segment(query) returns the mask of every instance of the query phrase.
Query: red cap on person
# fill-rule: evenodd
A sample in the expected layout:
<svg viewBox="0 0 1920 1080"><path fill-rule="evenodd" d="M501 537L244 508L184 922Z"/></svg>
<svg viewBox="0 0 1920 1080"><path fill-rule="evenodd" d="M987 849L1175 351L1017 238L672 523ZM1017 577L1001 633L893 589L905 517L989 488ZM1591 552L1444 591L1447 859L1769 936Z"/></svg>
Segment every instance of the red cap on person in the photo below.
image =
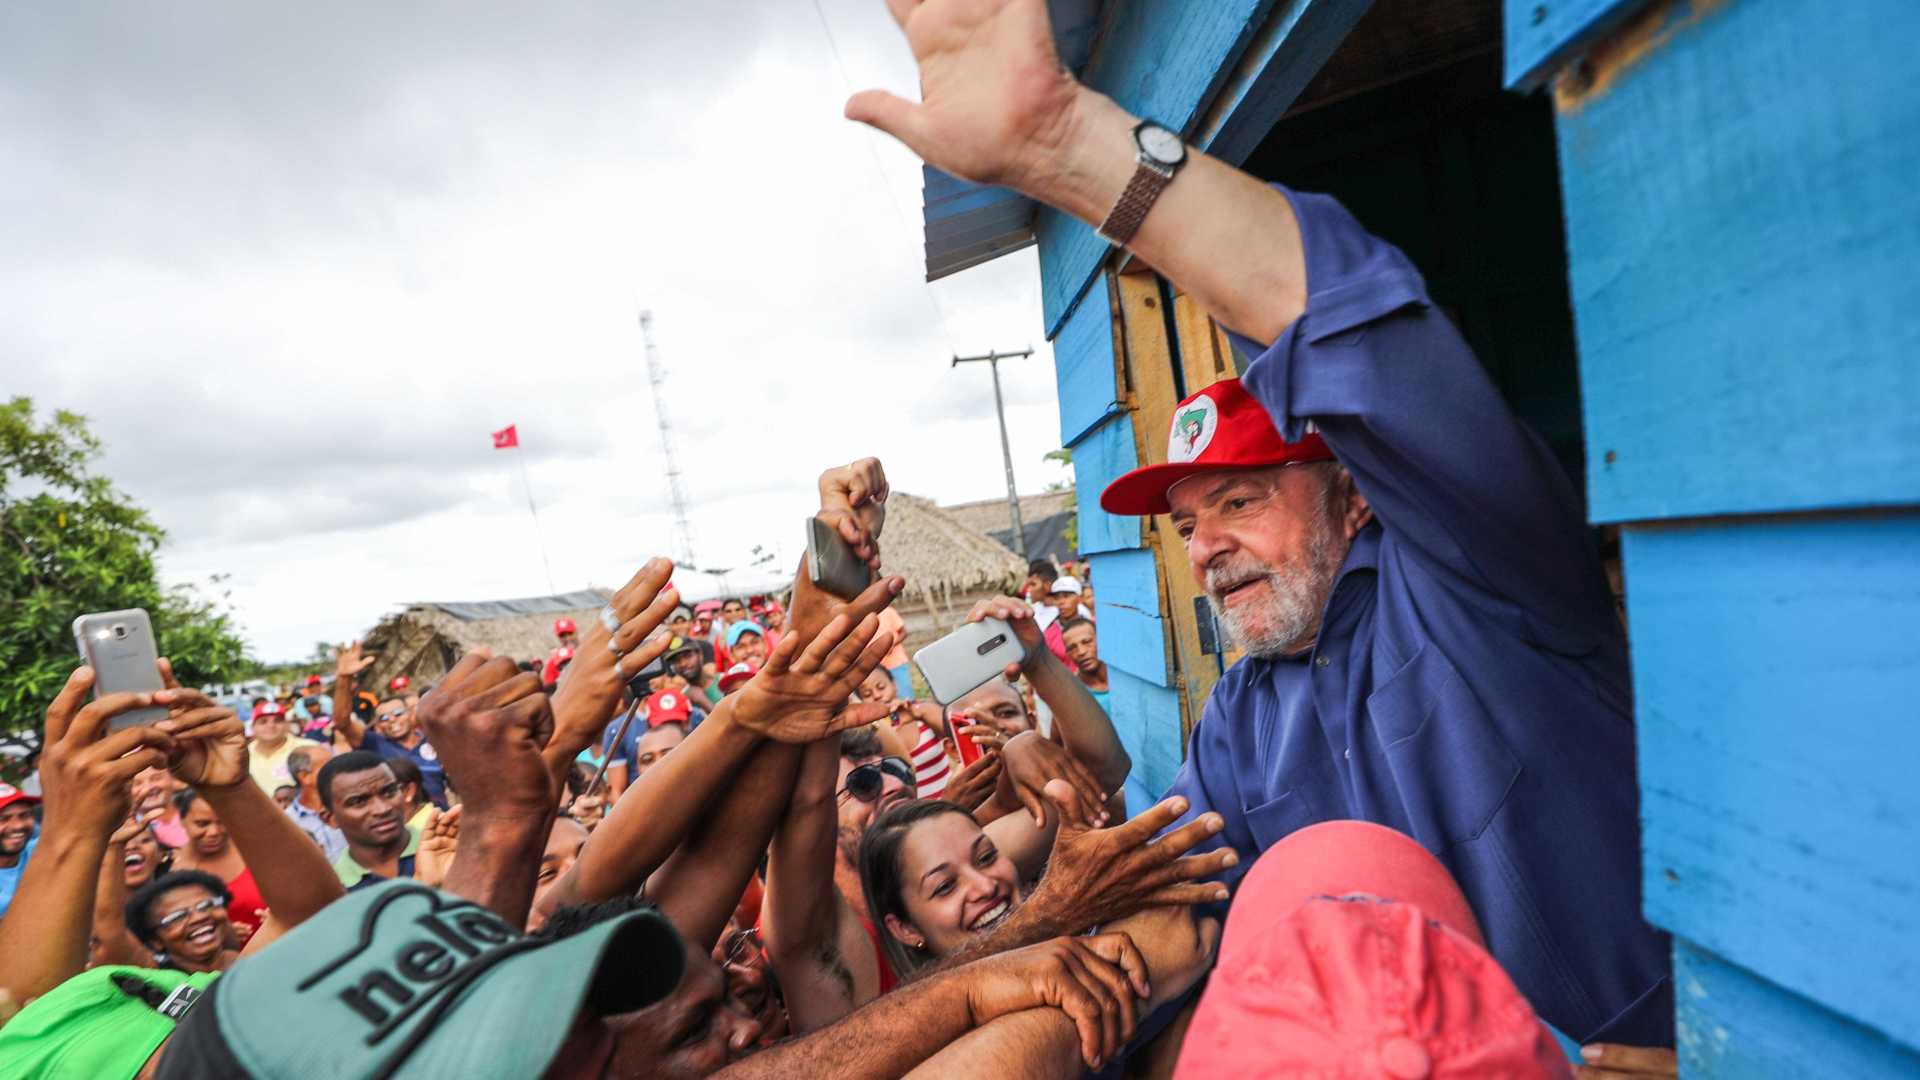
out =
<svg viewBox="0 0 1920 1080"><path fill-rule="evenodd" d="M268 716L277 716L284 715L286 711L278 701L268 700L263 702L251 712L252 718L258 718Z"/></svg>
<svg viewBox="0 0 1920 1080"><path fill-rule="evenodd" d="M578 633L575 622L569 618L563 617L555 620L553 627L553 631L556 636Z"/></svg>
<svg viewBox="0 0 1920 1080"><path fill-rule="evenodd" d="M11 785L4 783L0 783L0 809L4 809L18 802L25 802L31 804L38 804L42 801L39 797L28 794Z"/></svg>
<svg viewBox="0 0 1920 1080"><path fill-rule="evenodd" d="M686 695L672 690L664 690L651 695L645 702L647 721L650 727L670 721L685 723L690 719L691 707Z"/></svg>
<svg viewBox="0 0 1920 1080"><path fill-rule="evenodd" d="M1568 1078L1571 1070L1554 1037L1486 949L1469 905L1446 869L1412 838L1373 823L1338 820L1300 829L1269 849L1243 879L1227 920L1214 973L1201 999L1175 1069L1176 1080L1231 1075L1406 1080L1474 1076Z"/></svg>
<svg viewBox="0 0 1920 1080"><path fill-rule="evenodd" d="M1334 455L1319 434L1311 431L1300 441L1291 443L1282 438L1264 407L1247 392L1238 378L1230 378L1214 384L1178 403L1172 414L1165 462L1144 466L1118 477L1100 494L1100 506L1109 513L1144 515L1170 513L1167 493L1176 483L1201 473L1225 469L1269 467L1288 463L1333 460Z"/></svg>
<svg viewBox="0 0 1920 1080"><path fill-rule="evenodd" d="M730 692L754 676L758 669L752 664L743 661L734 664L719 678L719 686L723 693Z"/></svg>
<svg viewBox="0 0 1920 1080"><path fill-rule="evenodd" d="M399 675L390 680L389 687L390 691L401 691L406 689L411 684L407 675Z"/></svg>
<svg viewBox="0 0 1920 1080"><path fill-rule="evenodd" d="M309 687L317 686L321 685L323 681L320 675L316 674L310 674L305 681L305 685Z"/></svg>

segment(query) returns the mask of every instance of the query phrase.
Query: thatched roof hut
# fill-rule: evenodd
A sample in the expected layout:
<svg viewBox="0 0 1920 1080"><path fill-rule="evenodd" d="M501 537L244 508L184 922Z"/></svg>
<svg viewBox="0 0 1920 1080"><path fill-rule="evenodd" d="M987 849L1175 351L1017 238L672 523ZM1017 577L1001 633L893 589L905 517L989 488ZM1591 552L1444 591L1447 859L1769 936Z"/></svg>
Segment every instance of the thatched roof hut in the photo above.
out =
<svg viewBox="0 0 1920 1080"><path fill-rule="evenodd" d="M1029 558L1050 558L1056 563L1078 557L1074 545L1068 541L1069 525L1077 515L1074 488L1022 495L1019 499L1026 550ZM1013 547L1010 513L1006 498L1002 497L943 506L942 508L971 528L983 533L1009 547Z"/></svg>
<svg viewBox="0 0 1920 1080"><path fill-rule="evenodd" d="M379 655L361 685L384 688L393 677L405 674L416 687L437 682L468 650L486 645L494 654L520 660L543 660L557 643L552 632L553 620L565 616L585 628L607 602L608 594L592 589L555 596L474 602L421 602L407 604L403 610L386 616L362 639L363 648Z"/></svg>
<svg viewBox="0 0 1920 1080"><path fill-rule="evenodd" d="M1011 592L1022 580L1026 565L1005 546L927 499L895 491L890 498L882 546L882 571L906 578L906 588L896 604L907 623L909 649L919 646L958 625L976 600Z"/></svg>

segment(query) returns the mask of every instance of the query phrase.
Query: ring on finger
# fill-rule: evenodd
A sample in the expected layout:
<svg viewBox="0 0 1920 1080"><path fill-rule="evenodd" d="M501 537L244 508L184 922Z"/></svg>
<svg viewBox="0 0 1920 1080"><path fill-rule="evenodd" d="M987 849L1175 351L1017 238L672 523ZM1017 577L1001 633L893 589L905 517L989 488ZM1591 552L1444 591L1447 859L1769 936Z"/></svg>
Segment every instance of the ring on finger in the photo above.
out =
<svg viewBox="0 0 1920 1080"><path fill-rule="evenodd" d="M617 654L613 666L615 672L623 681L630 678L624 671L622 667L622 662L625 656L621 654Z"/></svg>
<svg viewBox="0 0 1920 1080"><path fill-rule="evenodd" d="M599 614L599 620L610 634L617 633L621 625L621 620L610 603L602 608Z"/></svg>

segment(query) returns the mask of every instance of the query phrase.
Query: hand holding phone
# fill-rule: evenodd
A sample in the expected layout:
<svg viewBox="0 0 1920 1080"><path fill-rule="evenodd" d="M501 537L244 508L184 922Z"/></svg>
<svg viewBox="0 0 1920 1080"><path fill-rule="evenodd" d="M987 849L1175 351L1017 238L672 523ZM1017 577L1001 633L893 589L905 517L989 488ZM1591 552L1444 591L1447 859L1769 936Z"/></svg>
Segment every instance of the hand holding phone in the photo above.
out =
<svg viewBox="0 0 1920 1080"><path fill-rule="evenodd" d="M807 560L809 579L814 585L844 600L854 599L873 582L873 569L858 556L836 530L816 517L810 517L808 521Z"/></svg>

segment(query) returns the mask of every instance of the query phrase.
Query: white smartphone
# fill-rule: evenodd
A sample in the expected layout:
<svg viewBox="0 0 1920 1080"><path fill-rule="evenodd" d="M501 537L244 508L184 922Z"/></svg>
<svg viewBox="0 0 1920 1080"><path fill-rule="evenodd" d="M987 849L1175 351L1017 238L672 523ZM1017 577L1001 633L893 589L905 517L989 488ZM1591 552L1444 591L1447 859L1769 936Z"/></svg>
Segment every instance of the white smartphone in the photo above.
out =
<svg viewBox="0 0 1920 1080"><path fill-rule="evenodd" d="M847 600L855 598L872 583L872 571L869 565L858 558L850 546L833 528L813 516L808 519L807 554L810 582L824 590Z"/></svg>
<svg viewBox="0 0 1920 1080"><path fill-rule="evenodd" d="M944 707L1003 673L1007 665L1023 663L1026 657L1025 651L1010 625L1001 619L987 618L975 623L969 623L915 652L913 659L927 683L934 700Z"/></svg>
<svg viewBox="0 0 1920 1080"><path fill-rule="evenodd" d="M72 625L80 655L95 672L94 699L110 694L124 692L156 692L164 688L157 667L157 650L148 614L142 608L81 615ZM109 720L109 731L165 720L168 711L160 705L123 712Z"/></svg>

